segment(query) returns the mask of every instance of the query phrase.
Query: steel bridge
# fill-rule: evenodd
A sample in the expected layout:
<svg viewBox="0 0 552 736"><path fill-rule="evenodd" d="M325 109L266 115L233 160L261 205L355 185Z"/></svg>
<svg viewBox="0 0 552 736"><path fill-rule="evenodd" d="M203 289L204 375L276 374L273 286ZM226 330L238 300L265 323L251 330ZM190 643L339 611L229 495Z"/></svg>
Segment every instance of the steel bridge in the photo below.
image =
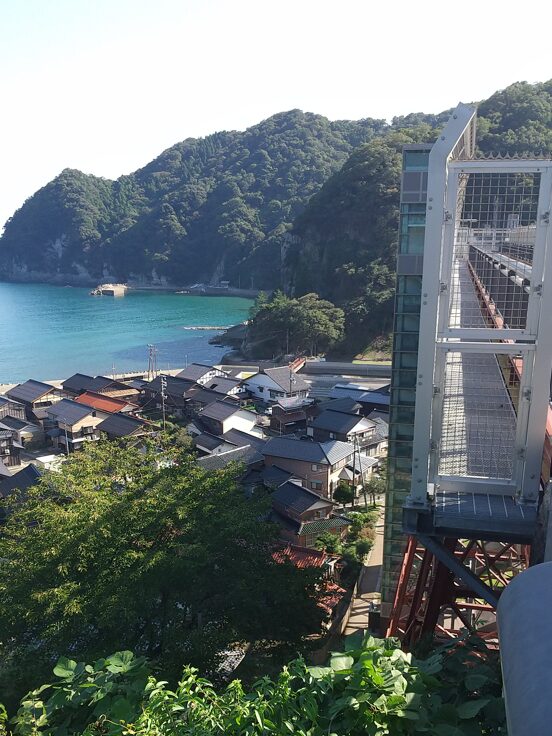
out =
<svg viewBox="0 0 552 736"><path fill-rule="evenodd" d="M550 477L551 442L550 381L552 358L552 231L549 223L552 200L552 160L480 159L474 156L475 109L459 105L429 155L412 462L412 485L403 510L403 528L408 537L387 634L401 634L410 644L431 631L452 635L464 627L495 636L494 613L500 594L510 579L530 563L544 488Z"/></svg>

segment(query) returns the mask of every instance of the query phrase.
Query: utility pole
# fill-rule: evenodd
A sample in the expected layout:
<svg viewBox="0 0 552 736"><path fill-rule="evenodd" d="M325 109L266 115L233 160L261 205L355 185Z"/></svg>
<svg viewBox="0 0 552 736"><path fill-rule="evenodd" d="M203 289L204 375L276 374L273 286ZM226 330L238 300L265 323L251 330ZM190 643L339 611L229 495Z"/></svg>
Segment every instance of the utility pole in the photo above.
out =
<svg viewBox="0 0 552 736"><path fill-rule="evenodd" d="M149 381L153 380L157 375L157 350L156 346L152 344L148 344L148 369L147 373Z"/></svg>
<svg viewBox="0 0 552 736"><path fill-rule="evenodd" d="M166 427L166 412L165 405L166 395L167 381L166 376L162 375L161 378L161 387L162 409L162 421L163 431Z"/></svg>

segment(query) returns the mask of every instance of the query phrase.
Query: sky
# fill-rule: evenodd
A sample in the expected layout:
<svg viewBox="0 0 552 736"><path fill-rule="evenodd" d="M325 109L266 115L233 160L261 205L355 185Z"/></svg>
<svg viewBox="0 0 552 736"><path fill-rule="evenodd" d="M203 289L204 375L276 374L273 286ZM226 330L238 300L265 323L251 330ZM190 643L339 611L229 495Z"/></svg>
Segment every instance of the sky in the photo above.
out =
<svg viewBox="0 0 552 736"><path fill-rule="evenodd" d="M243 129L280 111L298 108L335 119L386 118L415 111L438 112L458 103L480 100L515 81L543 81L552 77L552 60L548 40L552 17L552 4L546 0L465 0L458 2L423 0L217 0L0 0L0 227L27 198L67 167L110 178L136 170L173 144L187 137L204 136L219 130Z"/></svg>

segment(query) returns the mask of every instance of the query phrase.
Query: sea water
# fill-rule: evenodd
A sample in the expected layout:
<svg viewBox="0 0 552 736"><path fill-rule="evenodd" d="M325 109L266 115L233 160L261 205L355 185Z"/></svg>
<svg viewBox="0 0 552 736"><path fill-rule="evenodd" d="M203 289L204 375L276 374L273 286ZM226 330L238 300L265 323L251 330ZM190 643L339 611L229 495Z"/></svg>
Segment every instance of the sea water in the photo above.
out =
<svg viewBox="0 0 552 736"><path fill-rule="evenodd" d="M129 291L124 297L90 296L89 289L38 284L0 283L0 383L11 383L33 378L45 380L66 378L77 371L93 375L116 372L146 371L148 363L148 343L156 346L159 369L177 368L194 361L213 363L219 361L227 349L208 344L217 331L185 329L198 326L225 327L247 320L252 300L237 297L185 295L158 291Z"/></svg>

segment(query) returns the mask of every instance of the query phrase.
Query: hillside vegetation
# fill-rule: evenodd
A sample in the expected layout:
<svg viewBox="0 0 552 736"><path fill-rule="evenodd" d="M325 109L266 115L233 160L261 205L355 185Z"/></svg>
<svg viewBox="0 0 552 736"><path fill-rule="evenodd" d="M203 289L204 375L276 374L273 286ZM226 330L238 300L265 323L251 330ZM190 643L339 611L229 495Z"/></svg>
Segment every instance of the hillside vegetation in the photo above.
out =
<svg viewBox="0 0 552 736"><path fill-rule="evenodd" d="M0 278L90 283L105 278L174 285L229 279L233 286L280 289L296 297L313 293L345 310L346 348L359 349L368 336L389 332L392 317L402 144L434 139L450 111L434 115L414 113L393 119L390 124L375 119L331 122L321 116L295 110L275 115L243 132L220 132L202 139L188 139L173 146L144 168L113 182L67 169L27 201L8 222L0 242ZM552 155L552 81L538 84L516 83L479 104L478 145L482 153Z"/></svg>

